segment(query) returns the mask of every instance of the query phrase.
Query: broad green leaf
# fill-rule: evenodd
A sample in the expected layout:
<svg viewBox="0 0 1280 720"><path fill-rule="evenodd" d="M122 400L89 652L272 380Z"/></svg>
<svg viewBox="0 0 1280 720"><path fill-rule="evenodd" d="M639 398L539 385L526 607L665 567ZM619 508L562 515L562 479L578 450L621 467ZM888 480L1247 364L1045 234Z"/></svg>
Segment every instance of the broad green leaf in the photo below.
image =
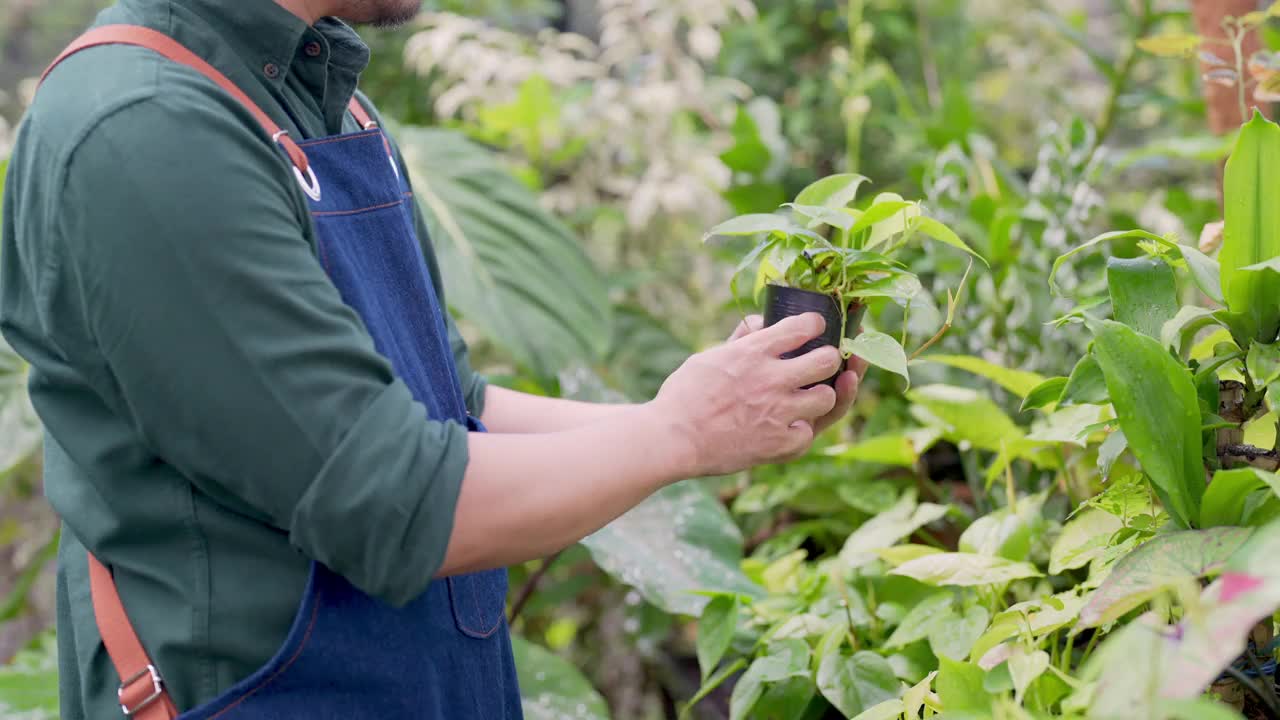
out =
<svg viewBox="0 0 1280 720"><path fill-rule="evenodd" d="M891 434L871 438L849 445L834 446L823 451L824 455L847 460L913 468L920 457L910 438L904 434Z"/></svg>
<svg viewBox="0 0 1280 720"><path fill-rule="evenodd" d="M1024 398L1046 382L1045 378L1037 373L1004 367L973 356L936 354L922 357L916 362L933 362L960 369L991 380L1019 397Z"/></svg>
<svg viewBox="0 0 1280 720"><path fill-rule="evenodd" d="M1028 652L1019 647L1010 657L1007 662L1009 672L1012 678L1015 691L1015 701L1020 703L1029 686L1048 669L1050 662L1050 657L1044 650L1037 650Z"/></svg>
<svg viewBox="0 0 1280 720"><path fill-rule="evenodd" d="M975 665L951 660L944 657L939 659L939 670L935 681L935 685L945 713L949 715L966 711L979 712L989 712L991 707L991 698L983 687L984 672Z"/></svg>
<svg viewBox="0 0 1280 720"><path fill-rule="evenodd" d="M817 685L822 695L846 717L855 717L870 708L899 696L901 684L886 660L875 652L859 651L850 656L839 652L832 652L823 657L817 672Z"/></svg>
<svg viewBox="0 0 1280 720"><path fill-rule="evenodd" d="M986 608L979 605L973 605L966 608L963 613L945 622L934 623L930 628L928 636L930 646L935 655L956 660L968 659L975 642L983 635L989 625L990 615Z"/></svg>
<svg viewBox="0 0 1280 720"><path fill-rule="evenodd" d="M959 551L990 556L997 556L1016 561L1028 560L1034 540L1045 533L1046 524L1041 511L1047 496L1046 492L1018 499L1014 508L1004 507L977 519L962 534L959 540Z"/></svg>
<svg viewBox="0 0 1280 720"><path fill-rule="evenodd" d="M920 216L913 219L909 224L912 229L940 242L963 251L977 259L989 267L988 261L971 248L952 230L942 223L933 218L925 216Z"/></svg>
<svg viewBox="0 0 1280 720"><path fill-rule="evenodd" d="M1068 570L1083 567L1105 552L1113 535L1123 527L1123 523L1118 517L1096 508L1086 508L1064 525L1050 552L1049 572L1054 576Z"/></svg>
<svg viewBox="0 0 1280 720"><path fill-rule="evenodd" d="M1228 306L1234 312L1246 315L1262 341L1273 340L1280 329L1280 303L1276 302L1276 280L1265 273L1241 272L1245 268L1280 257L1280 204L1274 200L1280 196L1280 128L1257 113L1252 121L1243 128L1225 171L1225 224L1224 240L1219 256L1223 292Z"/></svg>
<svg viewBox="0 0 1280 720"><path fill-rule="evenodd" d="M785 205L797 213L811 221L809 227L814 228L820 223L846 231L853 227L855 220L854 216L842 208L793 204L789 203Z"/></svg>
<svg viewBox="0 0 1280 720"><path fill-rule="evenodd" d="M1200 411L1195 386L1190 372L1173 358L1156 340L1139 334L1121 323L1106 321L1095 325L1095 355L1104 374L1109 395L1130 448L1151 480L1166 509L1182 527L1189 527L1199 515L1200 499L1204 492L1205 476L1201 454Z"/></svg>
<svg viewBox="0 0 1280 720"><path fill-rule="evenodd" d="M913 301L917 301L923 292L923 288L918 278L913 275L897 273L854 288L845 294L850 298L871 298L882 297L891 299L904 306Z"/></svg>
<svg viewBox="0 0 1280 720"><path fill-rule="evenodd" d="M893 568L904 563L922 556L940 553L945 551L932 546L915 544L904 544L885 549L877 552L878 557Z"/></svg>
<svg viewBox="0 0 1280 720"><path fill-rule="evenodd" d="M1246 362L1246 366L1250 375L1258 386L1269 386L1280 382L1280 342L1272 344L1254 343L1250 346Z"/></svg>
<svg viewBox="0 0 1280 720"><path fill-rule="evenodd" d="M1107 264L1107 276L1114 315L1117 321L1147 336L1160 339L1162 327L1178 313L1179 305L1173 269L1160 257L1141 257L1129 259L1109 258Z"/></svg>
<svg viewBox="0 0 1280 720"><path fill-rule="evenodd" d="M752 712L764 691L765 683L763 676L765 667L769 658L761 656L757 658L738 679L734 685L730 700L730 720L749 720L752 716Z"/></svg>
<svg viewBox="0 0 1280 720"><path fill-rule="evenodd" d="M1081 357L1075 366L1061 395L1059 403L1064 406L1087 404L1103 405L1109 402L1105 377L1093 354L1087 353Z"/></svg>
<svg viewBox="0 0 1280 720"><path fill-rule="evenodd" d="M1202 578L1223 568L1228 560L1249 538L1251 530L1243 528L1213 528L1206 530L1182 531L1155 537L1118 562L1106 579L1090 598L1080 616L1080 627L1096 627L1110 622L1143 604L1159 593L1182 582Z"/></svg>
<svg viewBox="0 0 1280 720"><path fill-rule="evenodd" d="M903 377L909 385L910 379L905 352L897 340L887 334L875 331L864 330L852 339L845 338L840 345L844 353L860 358L870 364Z"/></svg>
<svg viewBox="0 0 1280 720"><path fill-rule="evenodd" d="M1072 444L1084 447L1092 434L1098 431L1100 423L1104 423L1108 416L1103 408L1096 405L1080 405L1071 407L1065 407L1033 421L1031 432L1027 434L1027 440L1041 443L1064 444Z"/></svg>
<svg viewBox="0 0 1280 720"><path fill-rule="evenodd" d="M913 606L903 618L885 643L886 648L901 648L927 637L936 624L954 621L959 616L954 608L955 596L953 592L947 591L931 595Z"/></svg>
<svg viewBox="0 0 1280 720"><path fill-rule="evenodd" d="M890 218L914 204L903 200L883 199L879 198L864 211L860 213L855 223L849 230L850 234L856 234Z"/></svg>
<svg viewBox="0 0 1280 720"><path fill-rule="evenodd" d="M766 654L757 659L752 665L759 665L760 678L767 682L777 682L792 677L807 676L809 672L811 652L809 645L803 639L785 639L769 644Z"/></svg>
<svg viewBox="0 0 1280 720"><path fill-rule="evenodd" d="M594 364L604 355L612 334L609 298L603 281L570 229L541 207L538 198L506 170L496 156L450 129L400 127L397 135L440 262L447 298L451 306L505 352L509 359L527 367L543 378L553 379L559 371L575 363Z"/></svg>
<svg viewBox="0 0 1280 720"><path fill-rule="evenodd" d="M1161 330L1160 339L1163 345L1177 353L1180 358L1188 359L1196 334L1203 328L1218 322L1216 312L1204 308L1193 306L1183 306L1172 319L1166 322Z"/></svg>
<svg viewBox="0 0 1280 720"><path fill-rule="evenodd" d="M859 568L877 559L876 552L889 547L926 525L939 519L947 513L947 506L927 503L917 505L914 493L907 492L894 507L868 520L848 537L840 553L840 560L849 569Z"/></svg>
<svg viewBox="0 0 1280 720"><path fill-rule="evenodd" d="M1280 476L1253 467L1217 471L1205 492L1201 506L1200 527L1254 525L1248 516L1247 510L1250 497L1261 490L1273 497L1280 492Z"/></svg>
<svg viewBox="0 0 1280 720"><path fill-rule="evenodd" d="M1019 603L996 615L986 632L974 643L971 656L980 661L991 651L1005 641L1026 632L1036 640L1076 622L1086 600L1074 591L1068 591L1056 595Z"/></svg>
<svg viewBox="0 0 1280 720"><path fill-rule="evenodd" d="M976 448L999 452L1003 447L1017 445L1024 437L1020 428L987 396L971 389L941 385L931 385L910 390L907 397L918 406L912 410L918 414L923 410L927 415L923 419L929 424L938 426L949 439L955 442L968 442Z"/></svg>
<svg viewBox="0 0 1280 720"><path fill-rule="evenodd" d="M817 701L818 691L809 673L802 677L791 677L769 685L757 704L753 713L752 718L769 718L779 720L806 720L809 714L809 708Z"/></svg>
<svg viewBox="0 0 1280 720"><path fill-rule="evenodd" d="M887 218L876 223L872 226L864 245L864 249L874 248L891 239L902 235L907 232L914 220L922 216L922 211L918 203L909 203L907 206ZM903 197L893 193L883 193L875 199L874 204L903 202Z"/></svg>
<svg viewBox="0 0 1280 720"><path fill-rule="evenodd" d="M748 579L740 569L743 541L740 531L723 505L704 483L690 481L667 486L614 522L582 541L600 568L624 584L635 588L651 603L671 613L699 616L708 599L692 593L703 589L758 597L763 591Z"/></svg>
<svg viewBox="0 0 1280 720"><path fill-rule="evenodd" d="M1029 410L1046 408L1059 402L1069 381L1068 377L1056 377L1045 380L1027 393L1020 408L1021 413Z"/></svg>
<svg viewBox="0 0 1280 720"><path fill-rule="evenodd" d="M902 700L902 711L907 719L914 720L920 717L921 712L932 694L931 689L938 673L937 669L931 671L917 683L905 691Z"/></svg>
<svg viewBox="0 0 1280 720"><path fill-rule="evenodd" d="M571 664L554 653L513 634L511 638L512 649L518 674L524 715L531 720L558 720L571 717L586 720L608 720L610 716L607 704L586 678Z"/></svg>
<svg viewBox="0 0 1280 720"><path fill-rule="evenodd" d="M1139 39L1137 43L1140 48L1147 52L1166 57L1191 57L1204 41L1200 36L1186 33L1167 33Z"/></svg>
<svg viewBox="0 0 1280 720"><path fill-rule="evenodd" d="M869 708L852 719L855 720L896 720L901 716L904 711L904 705L902 701L898 699L890 699Z"/></svg>
<svg viewBox="0 0 1280 720"><path fill-rule="evenodd" d="M739 610L739 598L735 595L720 595L711 600L704 609L698 624L698 631L696 643L696 652L704 681L717 666L730 646L737 625Z"/></svg>
<svg viewBox="0 0 1280 720"><path fill-rule="evenodd" d="M956 552L924 556L908 562L892 570L889 574L909 577L929 585L948 586L979 586L1001 584L1019 579L1040 577L1041 573L1031 564L1011 561L1003 558Z"/></svg>
<svg viewBox="0 0 1280 720"><path fill-rule="evenodd" d="M866 177L855 174L838 174L825 177L813 183L801 191L797 196L795 201L797 205L816 206L823 206L833 208L842 208L848 206L857 196L858 191L862 184L869 182Z"/></svg>
<svg viewBox="0 0 1280 720"><path fill-rule="evenodd" d="M769 213L761 213L738 216L713 227L704 236L704 241L717 237L750 236L777 231L787 233L793 226L790 220L780 215Z"/></svg>

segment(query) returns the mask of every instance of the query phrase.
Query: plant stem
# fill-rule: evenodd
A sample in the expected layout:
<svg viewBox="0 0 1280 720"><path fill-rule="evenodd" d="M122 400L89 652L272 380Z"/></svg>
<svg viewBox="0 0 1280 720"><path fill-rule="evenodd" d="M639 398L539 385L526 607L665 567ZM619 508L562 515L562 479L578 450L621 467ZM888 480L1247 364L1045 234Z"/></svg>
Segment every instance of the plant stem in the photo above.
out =
<svg viewBox="0 0 1280 720"><path fill-rule="evenodd" d="M684 706L679 715L679 720L688 720L693 707L717 688L734 673L746 666L746 659L740 658L710 678Z"/></svg>
<svg viewBox="0 0 1280 720"><path fill-rule="evenodd" d="M1071 667L1071 661L1074 648L1074 634L1068 634L1065 648L1061 656L1060 668L1064 672L1069 672Z"/></svg>
<svg viewBox="0 0 1280 720"><path fill-rule="evenodd" d="M1274 708L1280 708L1280 697L1277 696L1274 681L1266 681L1268 676L1265 674L1253 650L1253 644L1251 641L1244 654L1252 669L1257 673L1265 691L1270 699L1269 707Z"/></svg>
<svg viewBox="0 0 1280 720"><path fill-rule="evenodd" d="M1253 680L1249 678L1240 670L1232 666L1228 666L1224 672L1233 679L1252 692L1266 707L1271 718L1280 718L1280 709L1258 686Z"/></svg>
<svg viewBox="0 0 1280 720"><path fill-rule="evenodd" d="M540 567L525 582L512 606L509 617L508 624L513 625L522 612L534 593L538 585L555 561L559 558L563 551L559 551L544 559Z"/></svg>
<svg viewBox="0 0 1280 720"><path fill-rule="evenodd" d="M1241 122L1247 122L1249 118L1246 88L1247 83L1244 53L1244 44L1247 32L1234 18L1226 18L1223 22L1225 32L1231 43L1236 63L1236 81Z"/></svg>
<svg viewBox="0 0 1280 720"><path fill-rule="evenodd" d="M1082 656L1080 664L1083 665L1090 656L1101 635L1101 631L1095 630L1086 646L1085 650Z"/></svg>

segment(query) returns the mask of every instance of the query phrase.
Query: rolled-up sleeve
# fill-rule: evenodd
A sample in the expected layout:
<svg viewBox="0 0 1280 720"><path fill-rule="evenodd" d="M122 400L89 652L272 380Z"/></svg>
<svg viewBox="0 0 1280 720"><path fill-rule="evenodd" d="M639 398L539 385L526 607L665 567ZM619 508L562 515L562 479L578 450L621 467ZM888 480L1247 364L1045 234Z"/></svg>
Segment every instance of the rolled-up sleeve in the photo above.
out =
<svg viewBox="0 0 1280 720"><path fill-rule="evenodd" d="M305 208L279 157L237 107L210 105L207 94L178 92L165 97L146 97L109 115L76 146L63 185L52 285L73 285L78 311L96 351L81 362L99 367L103 396L130 420L158 460L172 465L211 496L233 498L287 533L299 551L333 569L370 594L400 605L418 595L442 565L467 458L467 432L460 424L432 422L375 348L360 319L345 305L314 255ZM159 124L173 123L181 132L148 132Z"/></svg>

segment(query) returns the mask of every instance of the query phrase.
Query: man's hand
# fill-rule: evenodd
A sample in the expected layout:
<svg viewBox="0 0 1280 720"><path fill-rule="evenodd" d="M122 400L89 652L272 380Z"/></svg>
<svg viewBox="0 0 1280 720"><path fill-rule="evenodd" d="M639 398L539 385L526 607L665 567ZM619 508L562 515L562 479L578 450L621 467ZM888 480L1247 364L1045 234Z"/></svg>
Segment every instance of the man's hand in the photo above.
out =
<svg viewBox="0 0 1280 720"><path fill-rule="evenodd" d="M856 399L861 381L867 372L868 364L860 358L854 357L849 362L846 370L837 379L835 388L837 397L833 410L825 416L816 419L813 424L815 434L821 433L846 415ZM764 328L764 321L762 315L750 315L736 327L728 341L732 343Z"/></svg>

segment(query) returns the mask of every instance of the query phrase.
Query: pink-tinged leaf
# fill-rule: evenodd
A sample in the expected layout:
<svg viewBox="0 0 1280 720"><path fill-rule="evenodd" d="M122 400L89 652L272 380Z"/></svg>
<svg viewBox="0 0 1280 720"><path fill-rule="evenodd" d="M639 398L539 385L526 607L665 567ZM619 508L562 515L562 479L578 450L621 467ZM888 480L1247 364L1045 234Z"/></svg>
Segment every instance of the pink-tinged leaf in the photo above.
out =
<svg viewBox="0 0 1280 720"><path fill-rule="evenodd" d="M1227 561L1249 538L1252 530L1245 528L1220 527L1207 530L1178 532L1155 537L1118 562L1108 577L1092 596L1080 615L1080 627L1096 627L1112 621L1139 606L1164 590L1186 580L1200 578L1222 569Z"/></svg>
<svg viewBox="0 0 1280 720"><path fill-rule="evenodd" d="M1260 578L1249 575L1236 573L1226 573L1220 578L1221 586L1220 594L1222 602L1231 602L1240 595L1252 591L1262 585L1264 581Z"/></svg>

